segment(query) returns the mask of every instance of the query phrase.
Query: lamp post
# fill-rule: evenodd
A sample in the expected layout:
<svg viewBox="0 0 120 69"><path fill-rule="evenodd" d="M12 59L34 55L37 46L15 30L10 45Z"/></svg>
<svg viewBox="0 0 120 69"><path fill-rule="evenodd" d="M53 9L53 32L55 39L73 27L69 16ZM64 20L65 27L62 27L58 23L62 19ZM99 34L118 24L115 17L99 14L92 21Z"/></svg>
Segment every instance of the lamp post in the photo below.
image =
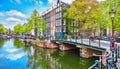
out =
<svg viewBox="0 0 120 69"><path fill-rule="evenodd" d="M110 47L110 48L112 52L112 60L114 63L114 53L115 47L114 34L114 17L115 13L116 13L114 9L112 9L109 13L111 17L112 23L112 39L111 43L112 43Z"/></svg>

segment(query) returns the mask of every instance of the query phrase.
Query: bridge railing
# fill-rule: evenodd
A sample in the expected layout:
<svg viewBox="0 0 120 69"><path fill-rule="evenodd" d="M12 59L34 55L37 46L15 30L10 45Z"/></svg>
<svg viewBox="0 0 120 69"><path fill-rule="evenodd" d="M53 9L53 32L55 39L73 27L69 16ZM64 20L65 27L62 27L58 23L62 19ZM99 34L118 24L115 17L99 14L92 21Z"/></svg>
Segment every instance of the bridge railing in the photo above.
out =
<svg viewBox="0 0 120 69"><path fill-rule="evenodd" d="M100 38L101 37L97 38L97 37L93 39L87 36L74 36L74 39L72 36L68 36L67 39L63 39L67 41L72 41L73 42L85 44L91 46L104 47L105 48L106 47L110 47L111 43L110 39L109 41L106 41Z"/></svg>
<svg viewBox="0 0 120 69"><path fill-rule="evenodd" d="M63 39L58 38L54 38L56 37L54 36L49 39L54 40L61 40L74 42L84 44L91 46L94 46L102 48L110 48L111 44L111 40L109 39L110 40L105 40L101 37L98 36L94 38L90 38L89 36L84 36L78 35L80 36L76 35L72 35L74 36L68 35L67 36L62 38Z"/></svg>

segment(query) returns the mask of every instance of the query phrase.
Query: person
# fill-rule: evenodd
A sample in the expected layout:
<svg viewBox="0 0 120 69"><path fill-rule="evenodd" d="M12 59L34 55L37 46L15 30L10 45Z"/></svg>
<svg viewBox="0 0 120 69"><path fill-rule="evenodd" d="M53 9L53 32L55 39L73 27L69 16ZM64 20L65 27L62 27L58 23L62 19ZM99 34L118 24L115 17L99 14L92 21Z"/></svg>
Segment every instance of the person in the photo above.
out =
<svg viewBox="0 0 120 69"><path fill-rule="evenodd" d="M92 32L90 37L92 40L93 41L94 41L94 37L95 37L94 33Z"/></svg>

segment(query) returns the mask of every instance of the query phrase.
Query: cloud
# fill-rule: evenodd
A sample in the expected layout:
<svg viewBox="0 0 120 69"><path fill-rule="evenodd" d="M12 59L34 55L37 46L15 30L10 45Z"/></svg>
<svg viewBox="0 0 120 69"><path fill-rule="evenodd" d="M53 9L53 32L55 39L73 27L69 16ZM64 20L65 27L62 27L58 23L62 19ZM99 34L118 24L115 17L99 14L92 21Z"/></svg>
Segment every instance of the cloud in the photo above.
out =
<svg viewBox="0 0 120 69"><path fill-rule="evenodd" d="M48 0L48 1L51 5L55 5L57 2L57 0Z"/></svg>
<svg viewBox="0 0 120 69"><path fill-rule="evenodd" d="M4 16L4 13L2 12L0 12L0 16Z"/></svg>
<svg viewBox="0 0 120 69"><path fill-rule="evenodd" d="M6 49L6 51L10 53L18 51L18 49L13 49L9 48L11 49Z"/></svg>
<svg viewBox="0 0 120 69"><path fill-rule="evenodd" d="M16 60L21 58L27 54L25 53L17 53L15 54L9 54L5 57L8 59L12 60Z"/></svg>
<svg viewBox="0 0 120 69"><path fill-rule="evenodd" d="M23 18L26 18L26 15L21 12L20 12L16 10L9 10L11 11L7 11L6 14L6 15L11 16L15 16Z"/></svg>
<svg viewBox="0 0 120 69"><path fill-rule="evenodd" d="M44 4L42 1L38 0L32 0L32 3L33 1L36 5L40 5L40 6Z"/></svg>
<svg viewBox="0 0 120 69"><path fill-rule="evenodd" d="M42 5L43 5L43 2L42 1L38 1L39 4Z"/></svg>
<svg viewBox="0 0 120 69"><path fill-rule="evenodd" d="M20 22L22 20L12 17L10 17L6 19L6 21L13 22Z"/></svg>

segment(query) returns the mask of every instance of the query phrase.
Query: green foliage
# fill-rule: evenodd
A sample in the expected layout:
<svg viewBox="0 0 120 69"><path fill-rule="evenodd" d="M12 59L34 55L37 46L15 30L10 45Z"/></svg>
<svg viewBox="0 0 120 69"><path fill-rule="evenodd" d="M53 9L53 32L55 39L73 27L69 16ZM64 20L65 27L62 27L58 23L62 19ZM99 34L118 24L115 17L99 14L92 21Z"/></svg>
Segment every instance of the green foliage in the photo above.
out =
<svg viewBox="0 0 120 69"><path fill-rule="evenodd" d="M18 24L14 26L14 33L18 34L21 33L31 33L29 32L33 29L37 29L35 30L38 31L45 32L46 30L46 22L42 17L41 19L38 15L38 13L36 9L32 11L34 12L32 13L30 18L27 19L28 23L27 24L23 24L23 25ZM36 33L36 35L37 35L37 34Z"/></svg>
<svg viewBox="0 0 120 69"><path fill-rule="evenodd" d="M111 28L112 24L112 20L111 22L109 11L110 13L111 9L114 9L116 11L114 21L115 19L114 24L114 30L118 32L120 32L120 26L119 28L120 24L119 21L120 23L120 15L119 17L120 13L120 0L107 0L103 2L101 2L102 7L100 8L105 9L101 12L104 14L103 17L103 19L104 17L103 22L107 24L106 27L111 29L112 27Z"/></svg>
<svg viewBox="0 0 120 69"><path fill-rule="evenodd" d="M29 48L24 45L19 39L14 39L14 44L17 48L21 48L25 51L28 51Z"/></svg>
<svg viewBox="0 0 120 69"><path fill-rule="evenodd" d="M0 25L0 33L2 33L6 34L7 32L7 28L5 28L1 23Z"/></svg>
<svg viewBox="0 0 120 69"><path fill-rule="evenodd" d="M39 28L41 32L46 32L46 23L45 19L41 18L41 24Z"/></svg>
<svg viewBox="0 0 120 69"><path fill-rule="evenodd" d="M38 13L36 9L34 10L33 11L30 18L28 20L28 25L34 29L39 28L40 22L40 16L39 18Z"/></svg>
<svg viewBox="0 0 120 69"><path fill-rule="evenodd" d="M46 21L42 18L39 17L36 9L34 10L33 11L33 12L31 16L28 20L28 27L29 25L30 29L33 29L37 31L40 30L38 31L45 32L46 30ZM37 35L37 34L36 33L36 35Z"/></svg>
<svg viewBox="0 0 120 69"><path fill-rule="evenodd" d="M5 44L3 43L7 40L5 39L0 39L0 48Z"/></svg>
<svg viewBox="0 0 120 69"><path fill-rule="evenodd" d="M115 18L114 27L115 31L116 31L120 32L120 22L119 24L120 20L120 15L119 17L120 13L120 0L107 0L100 2L91 2L83 0L75 0L72 4L70 8L66 10L67 9L62 9L64 10L62 11L67 13L63 14L63 18L68 20L69 19L75 19L74 22L71 23L75 23L75 21L78 21L81 28L83 28L85 30L89 29L93 29L97 31L100 30L109 28L110 29L112 28L110 15L109 12L110 12L112 8L116 11ZM71 27L69 24L70 24L71 20L70 22L68 21L67 21L68 23L68 27L72 32L72 28L69 28L70 27Z"/></svg>
<svg viewBox="0 0 120 69"><path fill-rule="evenodd" d="M93 29L96 28L99 23L99 18L100 20L99 13L100 13L99 10L100 10L99 7L99 3L93 2L89 2L81 0L76 0L76 1L72 3L72 5L67 11L68 16L67 17L71 19L74 19L74 22L73 23L79 22L79 25L83 25L78 27L80 27L84 29L85 30L89 29Z"/></svg>
<svg viewBox="0 0 120 69"><path fill-rule="evenodd" d="M20 24L18 24L14 26L14 33L17 34L21 33L22 27Z"/></svg>

